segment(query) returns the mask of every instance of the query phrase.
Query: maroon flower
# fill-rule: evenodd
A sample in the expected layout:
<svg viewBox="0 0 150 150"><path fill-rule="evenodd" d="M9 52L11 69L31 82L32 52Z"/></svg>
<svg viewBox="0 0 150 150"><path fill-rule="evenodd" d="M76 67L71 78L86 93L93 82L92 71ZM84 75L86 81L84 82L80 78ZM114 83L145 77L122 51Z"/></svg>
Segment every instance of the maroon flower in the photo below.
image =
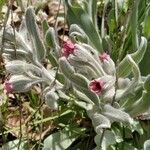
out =
<svg viewBox="0 0 150 150"><path fill-rule="evenodd" d="M99 55L99 57L102 63L103 62L108 61L110 57L107 53L102 53L104 54Z"/></svg>
<svg viewBox="0 0 150 150"><path fill-rule="evenodd" d="M5 81L4 86L5 91L6 89L7 94L10 93L14 92L13 91L13 84L11 82L7 81Z"/></svg>
<svg viewBox="0 0 150 150"><path fill-rule="evenodd" d="M104 88L105 82L102 80L92 80L89 85L90 90L95 93L99 95L101 94Z"/></svg>
<svg viewBox="0 0 150 150"><path fill-rule="evenodd" d="M75 44L68 40L68 41L65 42L63 46L62 52L65 57L68 57L69 55L74 53L75 45Z"/></svg>

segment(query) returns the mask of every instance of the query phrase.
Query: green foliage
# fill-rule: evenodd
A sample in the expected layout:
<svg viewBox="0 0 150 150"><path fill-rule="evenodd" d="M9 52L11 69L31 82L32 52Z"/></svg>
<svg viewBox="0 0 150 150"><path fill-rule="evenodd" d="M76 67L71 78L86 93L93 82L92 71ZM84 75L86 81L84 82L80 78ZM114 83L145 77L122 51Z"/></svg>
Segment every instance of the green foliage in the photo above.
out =
<svg viewBox="0 0 150 150"><path fill-rule="evenodd" d="M44 148L42 149L47 150L63 150L68 148L81 134L82 133L83 135L84 129L76 128L69 128L67 127L62 130L52 134L45 139L44 142Z"/></svg>
<svg viewBox="0 0 150 150"><path fill-rule="evenodd" d="M65 3L67 7L67 16L68 22L71 26L71 24L75 24L79 25L83 30L84 28L84 30L88 37L90 41L88 42L91 44L97 49L97 51L103 52L102 43L102 41L100 35L99 36L98 31L95 27L94 25L95 21L94 23L96 17L94 16L94 18L87 13L90 12L90 14L94 15L96 13L93 13L93 9L94 11L97 9L90 8L92 5L93 8L96 4L96 0L92 1L91 3L89 0L87 3L85 1L85 5L87 9L88 7L88 12L81 6L80 5L76 3L77 4L72 4L71 1L67 0L65 2ZM94 3L91 5L92 2Z"/></svg>
<svg viewBox="0 0 150 150"><path fill-rule="evenodd" d="M25 20L22 21L19 32L8 26L5 29L4 39L0 41L0 47L4 48L3 54L6 71L10 74L9 81L13 88L13 93L20 93L29 91L33 87L40 88L40 96L34 95L33 91L29 94L31 107L36 108L39 103L39 98L41 96L49 108L55 115L33 122L38 125L42 122L52 121L55 125L56 132L54 131L45 139L43 144L44 150L60 150L69 149L73 150L82 147L86 143L85 139L91 137L93 140L91 148L106 150L117 150L129 149L134 150L141 149L148 150L150 146L149 141L150 136L146 133L149 129L149 125L144 125L140 119L149 119L150 103L150 80L149 59L149 55L150 39L149 37L150 33L149 27L150 23L150 4L148 0L137 0L139 1L124 0L116 1L118 0L101 1L93 0L73 1L65 0L66 16L69 27L69 37L72 41L71 46L69 45L62 47L59 40L58 35L55 28L49 26L46 20L42 21L43 37L41 35L36 20L36 16L33 7L26 8L25 16ZM47 58L50 63L50 68L44 66L43 63ZM61 52L68 49L69 55L66 56ZM87 123L80 124L85 119L91 120ZM77 141L81 139L84 141L83 144ZM1 1L0 8L5 2ZM0 36L3 37L3 29ZM92 128L90 134L88 128ZM42 118L39 114L38 118ZM13 143L8 143L7 146L11 144ZM108 53L103 53L105 51Z"/></svg>

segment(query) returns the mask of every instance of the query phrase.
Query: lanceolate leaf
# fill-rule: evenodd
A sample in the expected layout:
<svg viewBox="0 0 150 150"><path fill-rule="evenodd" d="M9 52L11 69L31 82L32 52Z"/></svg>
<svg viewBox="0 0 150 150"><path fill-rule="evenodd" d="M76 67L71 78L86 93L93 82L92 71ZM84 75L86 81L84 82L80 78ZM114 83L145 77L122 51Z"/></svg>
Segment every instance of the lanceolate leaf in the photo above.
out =
<svg viewBox="0 0 150 150"><path fill-rule="evenodd" d="M144 150L149 150L150 148L150 140L146 140L144 143Z"/></svg>
<svg viewBox="0 0 150 150"><path fill-rule="evenodd" d="M148 91L149 93L150 91L150 75L148 75L144 83L144 89Z"/></svg>
<svg viewBox="0 0 150 150"><path fill-rule="evenodd" d="M60 49L57 37L56 30L55 32L54 28L50 27L49 28L46 33L45 40L46 38L46 44L49 45L47 46L51 48L51 50L54 50L54 53L57 58L59 58L60 54Z"/></svg>
<svg viewBox="0 0 150 150"><path fill-rule="evenodd" d="M129 123L133 123L133 121L131 117L127 113L122 111L122 110L115 108L110 105L106 104L104 107L104 111L101 113L112 121L123 122Z"/></svg>
<svg viewBox="0 0 150 150"><path fill-rule="evenodd" d="M145 112L149 110L150 106L150 100L149 102L150 98L150 92L144 91L143 92L142 97L132 105L133 106L129 108L131 109L128 111L132 116L140 115L140 114Z"/></svg>
<svg viewBox="0 0 150 150"><path fill-rule="evenodd" d="M25 15L27 29L30 36L30 39L33 43L34 48L33 51L34 54L33 55L34 59L40 61L44 59L45 58L46 50L41 38L40 35L37 24L36 25L35 15L33 9L30 7L29 7L26 12L26 17Z"/></svg>
<svg viewBox="0 0 150 150"><path fill-rule="evenodd" d="M68 148L76 139L81 134L78 134L82 131L75 132L77 131L74 132L66 128L64 129L63 130L50 135L50 136L47 137L44 141L44 146L43 150L64 150Z"/></svg>
<svg viewBox="0 0 150 150"><path fill-rule="evenodd" d="M86 4L87 2L86 6L87 4L87 9L89 16L90 16L93 23L96 28L97 28L97 18L96 20L97 16L97 0L87 0Z"/></svg>
<svg viewBox="0 0 150 150"><path fill-rule="evenodd" d="M145 15L144 24L144 35L148 37L150 37L150 5L149 8L146 13Z"/></svg>
<svg viewBox="0 0 150 150"><path fill-rule="evenodd" d="M72 24L76 24L82 28L89 38L91 42L91 43L98 51L103 52L102 43L101 37L100 36L98 32L95 28L93 22L92 24L91 18L90 18L88 13L79 5L74 6L72 5L70 0L66 0L65 3L67 7L67 18L70 25Z"/></svg>
<svg viewBox="0 0 150 150"><path fill-rule="evenodd" d="M70 37L74 39L75 40L80 41L78 42L88 43L89 40L87 36L83 30L76 24L72 24L70 27L69 33Z"/></svg>
<svg viewBox="0 0 150 150"><path fill-rule="evenodd" d="M42 76L42 71L36 66L32 64L27 63L23 61L17 60L13 60L15 61L9 61L11 62L7 63L5 67L6 67L6 69L9 73L16 74L22 74L31 72L32 73L35 75L40 76Z"/></svg>
<svg viewBox="0 0 150 150"><path fill-rule="evenodd" d="M131 54L130 55L137 65L140 61L141 61L146 51L147 46L147 42L146 38L142 37L141 36L141 41L140 45L138 49L135 53ZM129 75L131 73L132 69L131 69L132 67L130 63L131 62L129 62L127 57L125 57L120 63L117 69L118 78L119 77L125 77Z"/></svg>

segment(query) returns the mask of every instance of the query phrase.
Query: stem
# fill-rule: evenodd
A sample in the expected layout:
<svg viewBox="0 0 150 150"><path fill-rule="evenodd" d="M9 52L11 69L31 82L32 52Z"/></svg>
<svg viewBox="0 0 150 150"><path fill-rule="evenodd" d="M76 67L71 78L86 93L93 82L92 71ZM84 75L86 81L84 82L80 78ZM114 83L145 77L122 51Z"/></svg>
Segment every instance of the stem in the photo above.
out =
<svg viewBox="0 0 150 150"><path fill-rule="evenodd" d="M72 112L72 110L68 110L62 113L62 114L51 117L45 118L37 121L33 121L33 125L36 125L50 121L58 118L68 114ZM5 134L9 134L7 133L19 130L19 127L14 127L16 128L13 128L9 130L7 130L7 131L2 134L4 135ZM26 128L26 124L23 124L22 126L22 130L24 130ZM0 135L2 135L1 132Z"/></svg>

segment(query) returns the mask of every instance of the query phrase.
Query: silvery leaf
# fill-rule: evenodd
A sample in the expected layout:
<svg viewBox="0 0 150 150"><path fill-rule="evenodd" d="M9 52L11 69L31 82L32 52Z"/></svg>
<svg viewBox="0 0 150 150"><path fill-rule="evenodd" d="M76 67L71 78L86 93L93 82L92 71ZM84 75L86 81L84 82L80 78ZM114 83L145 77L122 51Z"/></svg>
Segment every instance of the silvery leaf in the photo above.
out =
<svg viewBox="0 0 150 150"><path fill-rule="evenodd" d="M55 32L54 28L50 27L49 28L46 33L45 37L46 43L52 50L54 50L55 55L58 59L60 56L60 48L57 36L56 31Z"/></svg>
<svg viewBox="0 0 150 150"><path fill-rule="evenodd" d="M146 51L147 45L147 39L143 37L141 37L141 41L140 45L138 49L135 53L131 54L130 53L130 57L134 60L136 64L140 64L139 63L143 58ZM117 71L118 77L127 77L131 72L132 65L131 65L129 61L128 56L124 58L120 63L117 69Z"/></svg>
<svg viewBox="0 0 150 150"><path fill-rule="evenodd" d="M42 72L41 69L36 66L32 64L27 63L23 61L17 60L13 60L15 61L11 61L9 62L5 65L6 69L9 73L16 74L22 74L26 73L31 72L36 75L38 76L42 76Z"/></svg>
<svg viewBox="0 0 150 150"><path fill-rule="evenodd" d="M132 125L133 121L131 117L130 116L130 115L125 112L121 111L123 110L117 109L108 104L105 104L103 109L102 114L108 118L113 122L114 121L118 122L122 122L131 123Z"/></svg>
<svg viewBox="0 0 150 150"><path fill-rule="evenodd" d="M40 36L40 33L38 27L36 23L35 16L35 14L32 7L29 7L26 12L25 17L27 29L30 36L30 39L33 45L34 46L32 50L33 50L33 56L35 61L39 61L40 62L45 58L46 50L42 40Z"/></svg>
<svg viewBox="0 0 150 150"><path fill-rule="evenodd" d="M77 40L77 43L79 41L84 43L88 43L88 39L89 40L87 36L83 30L76 24L71 24L69 32L69 36L75 41Z"/></svg>
<svg viewBox="0 0 150 150"><path fill-rule="evenodd" d="M30 90L35 84L43 82L43 80L41 79L33 79L23 75L15 75L11 76L11 77L9 81L11 84L12 82L13 88L13 90L14 94L16 92L26 92Z"/></svg>
<svg viewBox="0 0 150 150"><path fill-rule="evenodd" d="M52 90L52 91L47 92L45 96L45 99L48 106L52 109L57 110L58 109L58 105L57 102L59 98L59 96L55 93L56 92Z"/></svg>

